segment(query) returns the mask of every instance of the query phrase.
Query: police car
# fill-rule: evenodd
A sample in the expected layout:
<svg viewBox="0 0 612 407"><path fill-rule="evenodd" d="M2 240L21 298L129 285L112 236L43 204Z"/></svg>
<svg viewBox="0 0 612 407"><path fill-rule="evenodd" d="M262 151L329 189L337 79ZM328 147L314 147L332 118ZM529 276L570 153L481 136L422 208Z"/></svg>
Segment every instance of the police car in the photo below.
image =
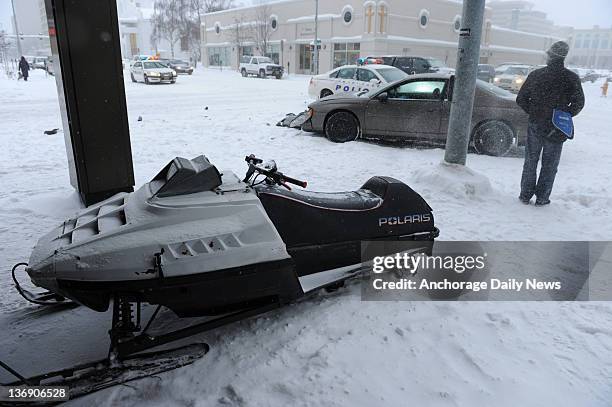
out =
<svg viewBox="0 0 612 407"><path fill-rule="evenodd" d="M310 81L309 86L309 95L313 98L321 98L337 94L346 94L364 91L370 92L376 90L385 85L402 79L408 76L407 74L395 67L384 65L366 65L362 66L352 65L347 65L335 69L324 74L313 76Z"/></svg>

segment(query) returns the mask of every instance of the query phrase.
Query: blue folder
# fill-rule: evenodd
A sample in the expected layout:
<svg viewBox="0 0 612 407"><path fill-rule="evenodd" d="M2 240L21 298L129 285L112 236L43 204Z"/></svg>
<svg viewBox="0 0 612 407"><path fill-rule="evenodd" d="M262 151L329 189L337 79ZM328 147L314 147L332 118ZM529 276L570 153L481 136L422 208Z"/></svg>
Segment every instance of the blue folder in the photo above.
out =
<svg viewBox="0 0 612 407"><path fill-rule="evenodd" d="M567 139L574 139L574 128L573 119L571 114L562 110L554 109L553 112L552 122L555 128L557 129L567 137Z"/></svg>

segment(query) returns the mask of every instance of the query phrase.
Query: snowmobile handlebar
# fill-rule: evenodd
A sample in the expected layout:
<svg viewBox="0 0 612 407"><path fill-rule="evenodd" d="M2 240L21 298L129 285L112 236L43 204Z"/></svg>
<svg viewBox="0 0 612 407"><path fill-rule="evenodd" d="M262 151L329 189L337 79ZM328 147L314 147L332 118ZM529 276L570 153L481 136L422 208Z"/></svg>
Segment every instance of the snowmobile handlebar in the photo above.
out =
<svg viewBox="0 0 612 407"><path fill-rule="evenodd" d="M264 161L251 154L244 159L250 165L244 181L248 182L256 171L259 174L263 175L272 183L280 185L290 190L291 188L286 184L293 184L305 188L307 187L307 182L296 179L285 175L277 170L276 164L273 160L269 164L262 166Z"/></svg>

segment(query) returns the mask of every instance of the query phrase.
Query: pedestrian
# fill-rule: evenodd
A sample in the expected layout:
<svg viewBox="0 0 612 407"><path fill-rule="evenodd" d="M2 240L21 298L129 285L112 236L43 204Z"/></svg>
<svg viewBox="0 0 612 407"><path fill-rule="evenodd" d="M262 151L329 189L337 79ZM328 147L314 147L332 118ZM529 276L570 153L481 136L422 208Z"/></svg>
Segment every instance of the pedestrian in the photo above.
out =
<svg viewBox="0 0 612 407"><path fill-rule="evenodd" d="M24 81L28 81L29 71L30 67L24 56L21 56L21 58L19 62L19 70L21 73L22 78L23 76Z"/></svg>
<svg viewBox="0 0 612 407"><path fill-rule="evenodd" d="M547 66L534 71L528 76L517 97L516 102L529 116L528 131L525 149L525 156L521 184L520 201L525 204L529 204L532 197L536 196L535 206L542 206L550 204L550 197L561 156L563 144L568 138L552 124L553 110L561 110L575 116L583 109L585 101L582 86L578 75L564 67L564 62L569 50L569 45L563 41L558 41L551 45L547 52ZM537 168L541 155L541 169L538 177Z"/></svg>
<svg viewBox="0 0 612 407"><path fill-rule="evenodd" d="M609 85L609 82L606 80L602 86L601 88L602 90L602 97L606 97L607 98L608 89Z"/></svg>

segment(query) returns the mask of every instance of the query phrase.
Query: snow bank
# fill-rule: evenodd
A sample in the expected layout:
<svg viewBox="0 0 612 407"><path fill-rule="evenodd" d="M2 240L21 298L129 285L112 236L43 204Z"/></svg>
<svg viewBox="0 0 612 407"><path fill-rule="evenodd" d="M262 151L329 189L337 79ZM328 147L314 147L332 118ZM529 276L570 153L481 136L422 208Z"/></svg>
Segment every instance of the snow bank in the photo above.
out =
<svg viewBox="0 0 612 407"><path fill-rule="evenodd" d="M459 199L470 199L481 200L494 193L493 188L488 178L484 175L466 166L453 164L444 161L432 167L427 167L417 170L413 174L413 179L418 183L428 190L451 195Z"/></svg>
<svg viewBox="0 0 612 407"><path fill-rule="evenodd" d="M607 303L487 303L361 302L357 284L327 295L321 295L261 317L233 325L194 339L210 342L211 354L189 367L109 390L68 404L75 406L183 406L484 406L609 406L612 395L612 306ZM611 100L598 97L600 83L584 85L587 98L586 110L576 118L577 139L565 145L550 207L523 206L517 200L522 164L520 155L500 158L468 155L468 169L442 166L443 150L403 148L361 142L334 144L319 136L272 126L287 111L303 111L310 101L306 93L309 77L293 75L283 81L242 78L235 72L198 69L191 77L181 76L175 85L146 86L125 81L137 186L149 180L175 155L191 158L205 153L214 164L239 172L245 168L244 156L251 153L276 160L283 173L308 181L314 190L337 191L358 189L370 176L388 175L407 182L431 204L443 240L612 240L609 175L612 171ZM13 290L9 271L12 264L26 260L37 239L68 216L78 204L69 183L63 134L43 135L43 130L61 127L54 79L34 70L28 83L0 79L0 186L0 320L0 348L3 360L24 371L56 369L106 356L111 315L80 308L59 312L28 305ZM9 379L0 372L0 382Z"/></svg>

